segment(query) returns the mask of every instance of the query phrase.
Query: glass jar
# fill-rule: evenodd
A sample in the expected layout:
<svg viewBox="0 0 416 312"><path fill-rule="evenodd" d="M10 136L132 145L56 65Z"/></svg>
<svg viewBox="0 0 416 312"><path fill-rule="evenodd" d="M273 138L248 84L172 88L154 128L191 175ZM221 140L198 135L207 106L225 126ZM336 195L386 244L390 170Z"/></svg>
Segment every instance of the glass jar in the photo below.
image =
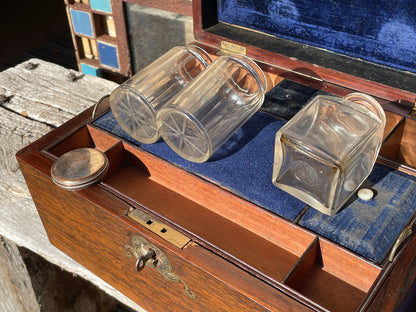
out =
<svg viewBox="0 0 416 312"><path fill-rule="evenodd" d="M161 135L165 141L177 154L188 160L201 163L207 161L216 150L231 137L233 133L243 125L262 105L266 88L266 81L264 73L256 63L248 57L241 55L229 55L219 57L203 72L178 94L164 107L157 113L157 123Z"/></svg>
<svg viewBox="0 0 416 312"><path fill-rule="evenodd" d="M273 183L277 186L325 214L332 215L340 210L371 172L381 147L385 123L385 114L381 106L374 98L362 93L352 93L343 98L334 96L320 95L314 98L276 133L273 175Z"/></svg>
<svg viewBox="0 0 416 312"><path fill-rule="evenodd" d="M204 50L197 46L193 45L189 45L184 47L175 47L170 50L140 71L113 91L110 96L110 103L111 109L115 118L122 128L133 138L142 143L154 143L160 138L156 123L156 114L169 100L187 85L202 71L211 63L211 58Z"/></svg>

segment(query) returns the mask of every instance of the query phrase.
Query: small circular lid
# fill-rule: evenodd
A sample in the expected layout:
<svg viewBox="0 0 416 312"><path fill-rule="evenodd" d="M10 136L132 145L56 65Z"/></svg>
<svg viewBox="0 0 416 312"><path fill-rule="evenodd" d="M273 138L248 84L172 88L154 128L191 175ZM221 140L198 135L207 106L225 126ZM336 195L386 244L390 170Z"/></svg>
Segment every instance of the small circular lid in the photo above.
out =
<svg viewBox="0 0 416 312"><path fill-rule="evenodd" d="M107 171L109 164L107 157L104 153L92 148L79 148L66 153L60 157L58 159L51 167L51 175L53 182L62 188L69 190L76 190L84 188L97 183Z"/></svg>

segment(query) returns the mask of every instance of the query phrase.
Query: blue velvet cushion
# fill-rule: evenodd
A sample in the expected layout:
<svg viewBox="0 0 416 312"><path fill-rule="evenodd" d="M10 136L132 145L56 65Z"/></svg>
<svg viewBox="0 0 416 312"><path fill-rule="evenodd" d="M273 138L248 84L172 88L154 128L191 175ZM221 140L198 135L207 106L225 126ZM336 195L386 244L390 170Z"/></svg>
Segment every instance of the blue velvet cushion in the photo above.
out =
<svg viewBox="0 0 416 312"><path fill-rule="evenodd" d="M248 121L225 145L216 152L208 162L200 164L187 161L181 158L162 141L152 144L140 146L144 149L178 166L203 178L218 184L241 197L282 217L293 221L302 211L306 205L297 199L275 187L271 181L274 152L274 140L275 134L284 123L264 113L259 112ZM367 202L355 198L342 210L334 216L328 216L310 208L299 221L300 225L329 239L349 249L366 258L379 263L383 260L398 236L415 212L416 186L415 178L381 165L376 165L372 173L364 185L370 187L377 193L374 199ZM134 140L123 131L115 120L113 114L109 112L94 123L95 124L135 144L141 144Z"/></svg>
<svg viewBox="0 0 416 312"><path fill-rule="evenodd" d="M381 262L393 245L396 239L415 213L416 187L415 178L387 167L376 164L375 168L364 184L375 191L376 196L371 201L364 201L356 197L342 210L334 216L324 215L311 208L300 221L300 225L313 231L367 258L376 262Z"/></svg>
<svg viewBox="0 0 416 312"><path fill-rule="evenodd" d="M354 197L336 216L327 216L311 208L300 218L306 207L304 203L279 189L272 184L272 177L275 134L285 122L263 112L258 112L241 128L205 163L193 163L183 159L161 140L157 143L140 146L144 149L190 172L215 183L227 189L231 192L263 208L291 221L299 218L300 225L349 249L364 257L377 263L382 262L402 230L414 215L416 208L416 178L381 165L377 164L369 178L364 182L364 186L373 189L376 193L374 199L366 202ZM308 100L322 91L286 80L267 93L263 109L273 113L279 113L288 119L304 106ZM136 145L140 144L122 130L111 112L94 121L96 125Z"/></svg>
<svg viewBox="0 0 416 312"><path fill-rule="evenodd" d="M405 0L376 0L350 0L346 1L334 0L323 0L319 1L305 0L219 0L218 11L218 19L223 22L256 30L282 38L326 49L346 55L398 69L416 72L416 10L413 1Z"/></svg>
<svg viewBox="0 0 416 312"><path fill-rule="evenodd" d="M178 166L203 178L216 183L227 189L231 192L281 216L293 221L305 207L304 203L277 188L271 183L274 152L274 140L275 134L284 122L259 111L242 127L205 163L194 163L186 160L177 155L163 140L153 144L142 144L142 148ZM133 143L138 144L121 129L111 112L105 115L95 122L95 124Z"/></svg>

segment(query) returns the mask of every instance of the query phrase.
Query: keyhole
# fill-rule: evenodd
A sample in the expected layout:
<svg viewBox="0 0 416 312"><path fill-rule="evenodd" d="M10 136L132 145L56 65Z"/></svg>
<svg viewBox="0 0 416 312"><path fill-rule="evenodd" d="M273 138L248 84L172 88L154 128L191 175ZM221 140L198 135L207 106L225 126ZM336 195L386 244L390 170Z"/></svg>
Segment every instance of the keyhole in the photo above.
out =
<svg viewBox="0 0 416 312"><path fill-rule="evenodd" d="M136 263L136 271L139 272L143 270L145 266L147 261L151 259L156 257L156 254L154 250L153 249L149 249L149 251L144 255L139 258ZM154 259L154 265L156 260L157 261L158 260Z"/></svg>

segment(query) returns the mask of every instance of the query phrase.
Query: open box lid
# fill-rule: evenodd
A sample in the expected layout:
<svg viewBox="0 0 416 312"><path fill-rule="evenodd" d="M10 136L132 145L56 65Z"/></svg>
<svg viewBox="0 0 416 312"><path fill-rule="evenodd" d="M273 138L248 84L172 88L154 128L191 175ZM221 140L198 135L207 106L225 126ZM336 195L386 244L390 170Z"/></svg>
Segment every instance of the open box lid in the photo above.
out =
<svg viewBox="0 0 416 312"><path fill-rule="evenodd" d="M374 86L382 84L397 89L393 92L380 90L382 97L394 101L408 101L413 104L415 100L416 82L416 11L409 0L384 1L354 0L343 1L333 0L318 1L302 0L275 0L271 1L261 0L193 0L195 38L200 41L218 47L227 42L246 47L247 54L257 60L272 64L288 71L294 71L337 84L370 93Z"/></svg>

